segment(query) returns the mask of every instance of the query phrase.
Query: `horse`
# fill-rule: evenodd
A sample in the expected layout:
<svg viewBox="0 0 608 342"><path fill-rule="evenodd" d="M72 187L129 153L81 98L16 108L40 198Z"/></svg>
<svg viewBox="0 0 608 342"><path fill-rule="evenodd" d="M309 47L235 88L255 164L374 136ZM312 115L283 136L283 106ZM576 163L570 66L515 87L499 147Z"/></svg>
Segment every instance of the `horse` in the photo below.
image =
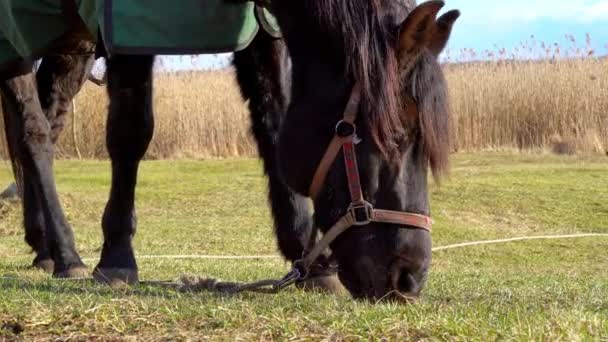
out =
<svg viewBox="0 0 608 342"><path fill-rule="evenodd" d="M378 0L312 0L308 1L272 0L274 10L290 54L292 66L292 87L291 100L279 134L279 166L286 183L299 194L310 196L314 203L314 224L325 236L312 251L313 258L319 249L329 245L338 268L339 279L353 297L374 300L389 298L411 300L419 297L427 281L431 260L430 210L427 178L429 168L437 182L449 171L450 133L450 111L445 78L437 58L447 44L454 24L461 14L457 9L436 17L444 5L443 1L426 1L410 11L394 2ZM310 258L306 258L298 271L306 273Z"/></svg>
<svg viewBox="0 0 608 342"><path fill-rule="evenodd" d="M245 50L235 52L233 63L243 99L248 100L253 133L268 181L268 193L279 250L286 259L296 265L315 247L316 228L331 236L332 226L347 212L353 215L375 213L372 206L411 213L410 218L430 215L426 177L429 166L437 177L447 169L449 114L445 83L437 57L445 45L459 13L454 10L436 18L444 2L431 0L411 11L411 2L402 3L376 0L318 0L303 2L273 0L270 4L284 37L280 40L260 32ZM36 253L33 265L53 272L54 277L80 277L89 273L75 247L73 233L59 202L53 176L53 149L71 101L85 82L95 56L105 56L107 63L107 92L109 99L106 139L112 166L110 194L102 218L104 240L100 260L92 272L96 280L109 284L138 282L138 269L132 245L136 230L136 219L134 195L139 164L151 139L154 126L152 99L154 55L106 54L101 43L95 44L82 33L82 25L75 25L43 58L37 73L32 73L32 62L24 58L0 69L0 83L6 132L11 158L22 172L24 221L27 242ZM339 292L343 284L354 298L379 298L396 293L407 297L419 295L427 277L430 261L430 237L427 224L400 220L372 220L366 217L351 222L358 228L342 232L328 243L332 254L315 252L299 282L302 287L310 283L333 292ZM334 161L337 151L319 174L315 167L324 160L324 151L334 135L334 127L352 131L335 141L351 141L349 156L359 160L360 190L365 206L353 207L349 205L352 169ZM353 108L352 122L339 119L344 106ZM313 198L314 218L309 213L308 196Z"/></svg>
<svg viewBox="0 0 608 342"><path fill-rule="evenodd" d="M100 44L94 44L82 22L78 22L44 54L37 72L33 72L33 62L24 58L2 67L0 71L2 101L6 134L15 177L23 183L23 218L26 242L36 254L31 266L52 272L55 277L70 278L86 276L89 272L76 250L72 229L66 219L56 191L53 175L53 148L61 133L71 102L87 79L95 58L107 57L107 92L110 99L107 127L107 148L112 161L112 181L109 198L102 219L104 241L100 261L94 271L94 277L105 282L123 281L130 284L138 282L137 266L131 243L136 231L136 220L134 197L138 166L151 140L154 123L151 97L153 82L152 66L155 56L143 55L121 55L107 56ZM272 211L279 249L287 260L295 261L300 258L312 224L308 200L288 188L280 176L275 152L278 130L289 100L290 78L290 61L284 42L261 29L248 47L235 52L232 61L243 100L248 100L252 130L268 181L268 195Z"/></svg>

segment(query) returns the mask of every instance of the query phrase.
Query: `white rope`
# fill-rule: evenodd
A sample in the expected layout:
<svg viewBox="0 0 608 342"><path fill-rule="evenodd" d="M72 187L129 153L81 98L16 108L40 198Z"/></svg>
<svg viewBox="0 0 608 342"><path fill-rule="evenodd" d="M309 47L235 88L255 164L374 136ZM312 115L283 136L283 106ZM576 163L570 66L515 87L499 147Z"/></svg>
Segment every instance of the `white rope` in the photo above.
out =
<svg viewBox="0 0 608 342"><path fill-rule="evenodd" d="M484 245L497 244L503 244L513 242L535 240L547 240L570 239L593 237L608 237L608 234L596 233L579 233L581 234L531 236L519 237L491 240L487 240L459 243L436 247L431 250L434 252L457 249ZM232 255L205 255L191 254L189 255L137 255L136 259L158 260L165 259L178 260L195 259L218 260L266 260L281 259L280 255L244 255L240 256ZM96 262L98 258L91 257L82 259L85 262Z"/></svg>
<svg viewBox="0 0 608 342"><path fill-rule="evenodd" d="M608 234L596 233L580 233L582 234L558 235L550 235L536 236L518 237L493 240L488 240L460 243L436 247L432 249L434 252L476 246L495 244L502 244L511 242L535 240L548 240L571 239L594 237L599 237L608 238ZM279 255L245 255L241 256L219 255L142 255L135 257L138 259L199 259L222 260L247 260L280 259ZM24 279L14 277L0 276L0 280L11 281L20 281ZM74 279L51 279L54 281L74 281ZM82 261L96 261L96 258L87 258Z"/></svg>
<svg viewBox="0 0 608 342"><path fill-rule="evenodd" d="M252 260L273 259L277 259L281 257L277 255L245 255L241 256L221 255L199 255L193 254L191 255L142 255L136 256L136 259L197 259L224 260ZM98 260L98 258L86 258L82 260L85 262L93 262Z"/></svg>
<svg viewBox="0 0 608 342"><path fill-rule="evenodd" d="M461 243L437 247L432 249L434 252L474 246L486 245L491 244L502 244L511 242L533 240L548 240L567 239L571 239L591 237L608 237L608 234L592 233L580 233L582 234L560 235L552 235L536 236L518 237L510 238L493 240L489 240L470 242Z"/></svg>
<svg viewBox="0 0 608 342"><path fill-rule="evenodd" d="M552 235L536 236L518 237L493 240L487 240L468 242L435 247L431 250L434 252L477 246L493 244L502 244L512 242L532 240L546 240L569 239L592 237L608 237L608 234L594 233L580 233L582 234L560 235ZM277 259L282 258L278 255L248 255L240 256L218 255L195 255L146 255L136 256L136 259L198 259L221 260L246 260L269 259ZM95 261L98 259L92 258L88 258L83 261Z"/></svg>

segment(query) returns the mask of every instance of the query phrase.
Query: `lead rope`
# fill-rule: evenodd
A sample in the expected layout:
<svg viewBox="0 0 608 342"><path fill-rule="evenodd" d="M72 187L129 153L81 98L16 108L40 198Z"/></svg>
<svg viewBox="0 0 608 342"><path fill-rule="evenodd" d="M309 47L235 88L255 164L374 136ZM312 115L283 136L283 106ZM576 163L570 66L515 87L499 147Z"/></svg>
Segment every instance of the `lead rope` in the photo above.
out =
<svg viewBox="0 0 608 342"><path fill-rule="evenodd" d="M355 219L351 211L349 211L324 235L322 239L315 243L310 251L306 253L302 259L295 261L291 270L283 277L279 279L269 279L246 283L219 282L213 279L191 279L186 277L182 279L182 284L169 282L150 282L147 284L159 285L169 287L176 287L180 289L199 290L210 290L216 292L231 294L235 294L248 291L254 292L273 293L277 293L299 281L305 280L311 267L315 261L321 254L339 235L354 225ZM316 241L311 238L311 242Z"/></svg>

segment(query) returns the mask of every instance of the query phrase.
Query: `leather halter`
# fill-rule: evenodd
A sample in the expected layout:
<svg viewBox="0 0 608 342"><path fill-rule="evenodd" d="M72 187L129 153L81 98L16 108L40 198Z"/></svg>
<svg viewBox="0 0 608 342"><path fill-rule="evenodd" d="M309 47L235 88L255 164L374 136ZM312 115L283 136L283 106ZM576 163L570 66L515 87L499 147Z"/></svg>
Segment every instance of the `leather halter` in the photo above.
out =
<svg viewBox="0 0 608 342"><path fill-rule="evenodd" d="M419 214L397 211L375 209L373 205L364 199L359 173L355 149L357 139L355 122L358 113L361 96L360 86L357 82L353 88L344 112L343 119L338 122L335 128L336 132L315 172L309 191L309 195L314 201L319 193L329 170L341 149L343 152L351 201L346 214L332 227L324 235L320 241L314 244L314 240L310 241L315 245L304 255L303 259L294 262L294 271L298 273L299 280L305 278L311 266L319 255L341 234L353 226L363 226L374 222L400 225L400 228L409 229L421 229L431 232L432 221L429 216Z"/></svg>

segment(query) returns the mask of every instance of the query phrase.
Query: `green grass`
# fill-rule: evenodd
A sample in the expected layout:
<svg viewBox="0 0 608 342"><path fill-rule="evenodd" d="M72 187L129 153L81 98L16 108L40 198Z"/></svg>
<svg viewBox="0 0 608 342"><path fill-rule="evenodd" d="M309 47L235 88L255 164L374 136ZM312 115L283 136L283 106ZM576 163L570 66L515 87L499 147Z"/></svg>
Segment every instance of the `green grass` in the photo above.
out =
<svg viewBox="0 0 608 342"><path fill-rule="evenodd" d="M356 340L360 339L417 340L608 340L608 239L546 240L473 247L435 253L428 286L419 302L413 305L359 303L349 298L304 292L291 288L277 295L251 294L224 296L208 293L183 293L147 285L119 291L89 283L52 281L48 275L27 268L32 257L22 238L18 203L0 203L0 277L15 277L21 280L0 280L0 338L44 339L69 336L76 339L119 338L186 340L190 339L235 340ZM432 185L432 208L435 221L433 236L435 246L474 240L531 235L588 232L608 233L608 159L600 157L567 157L488 153L454 155L451 176L439 187ZM138 254L276 254L260 164L253 160L228 161L179 161L143 162L137 194L139 224L135 245ZM102 239L99 221L109 188L109 164L105 162L59 161L56 167L58 188L69 219L75 229L79 251L85 257L97 258ZM187 274L241 281L281 276L289 268L281 259L256 261L200 260L139 260L141 279L173 280ZM10 183L9 166L0 164L0 185ZM24 329L18 336L11 332L16 326Z"/></svg>

